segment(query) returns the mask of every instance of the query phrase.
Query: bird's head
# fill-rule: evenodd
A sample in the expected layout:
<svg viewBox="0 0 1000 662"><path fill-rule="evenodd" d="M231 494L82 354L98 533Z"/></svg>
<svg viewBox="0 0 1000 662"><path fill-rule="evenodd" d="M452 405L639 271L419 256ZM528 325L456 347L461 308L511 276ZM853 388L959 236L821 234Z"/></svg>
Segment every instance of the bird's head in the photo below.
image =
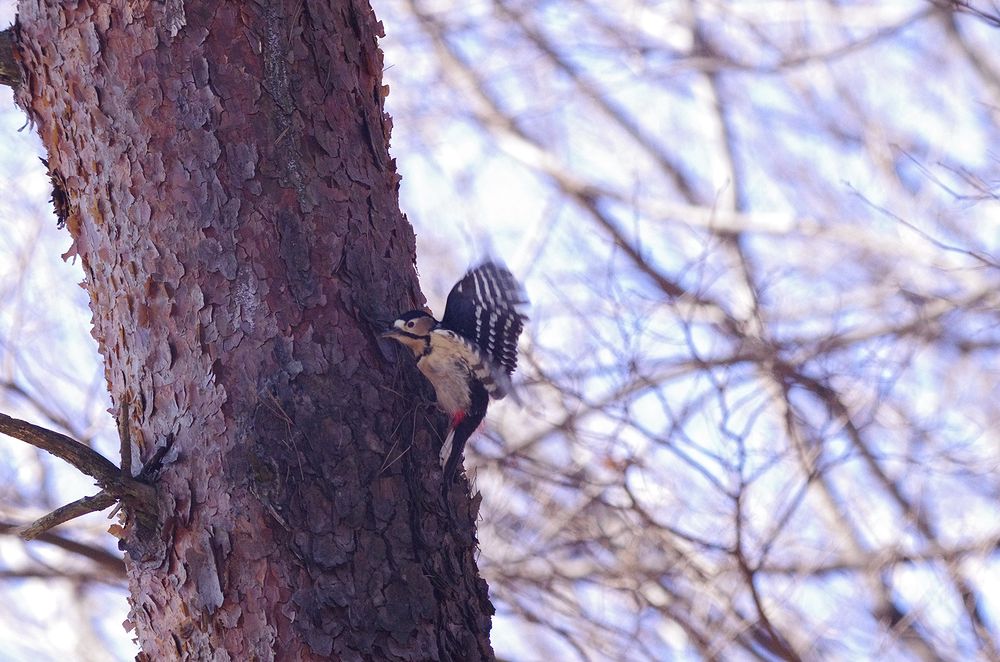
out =
<svg viewBox="0 0 1000 662"><path fill-rule="evenodd" d="M411 349L415 355L419 355L423 352L429 341L430 333L437 325L437 321L427 312L423 310L412 310L401 315L393 322L392 326L381 334L383 338L389 338L395 340Z"/></svg>

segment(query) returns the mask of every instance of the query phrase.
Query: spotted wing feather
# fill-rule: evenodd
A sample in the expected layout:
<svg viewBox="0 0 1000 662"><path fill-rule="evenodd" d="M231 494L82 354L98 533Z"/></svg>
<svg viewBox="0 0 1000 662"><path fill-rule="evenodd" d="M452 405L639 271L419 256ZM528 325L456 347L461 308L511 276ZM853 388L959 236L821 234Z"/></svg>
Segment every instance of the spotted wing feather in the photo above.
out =
<svg viewBox="0 0 1000 662"><path fill-rule="evenodd" d="M528 301L524 290L504 265L494 261L488 261L468 271L453 288L448 297L441 326L451 330L471 341L498 367L509 376L516 368L518 338L523 329Z"/></svg>

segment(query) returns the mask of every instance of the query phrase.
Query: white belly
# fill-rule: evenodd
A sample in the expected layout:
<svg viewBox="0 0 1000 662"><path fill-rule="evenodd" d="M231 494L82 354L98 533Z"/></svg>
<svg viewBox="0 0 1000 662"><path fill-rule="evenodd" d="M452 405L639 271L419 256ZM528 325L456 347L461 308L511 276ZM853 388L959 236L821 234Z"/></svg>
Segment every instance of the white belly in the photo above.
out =
<svg viewBox="0 0 1000 662"><path fill-rule="evenodd" d="M417 363L419 369L428 379L434 387L439 408L449 414L468 410L471 404L468 382L470 375L467 353L464 347L454 345L447 337L443 338L438 337L439 332L431 333L432 345L430 354L420 358Z"/></svg>

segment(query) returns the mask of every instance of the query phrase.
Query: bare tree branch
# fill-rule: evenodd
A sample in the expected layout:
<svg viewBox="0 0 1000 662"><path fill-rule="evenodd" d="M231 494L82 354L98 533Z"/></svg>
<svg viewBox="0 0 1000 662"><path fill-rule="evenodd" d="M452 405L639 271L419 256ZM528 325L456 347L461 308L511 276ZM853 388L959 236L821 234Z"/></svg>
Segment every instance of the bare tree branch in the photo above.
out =
<svg viewBox="0 0 1000 662"><path fill-rule="evenodd" d="M24 540L29 541L39 537L43 533L56 526L81 516L106 509L119 500L107 492L103 491L91 497L85 497L57 509L37 520L30 525L21 529L17 534Z"/></svg>
<svg viewBox="0 0 1000 662"><path fill-rule="evenodd" d="M94 478L102 487L109 488L116 486L120 482L121 474L120 469L94 450L63 434L0 413L0 432L14 438L19 439L66 461L83 473Z"/></svg>
<svg viewBox="0 0 1000 662"><path fill-rule="evenodd" d="M20 535L27 540L33 538L52 527L88 513L105 509L118 500L124 500L139 512L148 515L156 513L156 501L155 490L152 486L134 479L94 450L65 435L0 413L0 433L19 439L66 461L83 473L94 478L104 491L92 497L86 497L62 507L38 520L24 530ZM123 453L128 439L127 407L123 407L121 418L124 422Z"/></svg>

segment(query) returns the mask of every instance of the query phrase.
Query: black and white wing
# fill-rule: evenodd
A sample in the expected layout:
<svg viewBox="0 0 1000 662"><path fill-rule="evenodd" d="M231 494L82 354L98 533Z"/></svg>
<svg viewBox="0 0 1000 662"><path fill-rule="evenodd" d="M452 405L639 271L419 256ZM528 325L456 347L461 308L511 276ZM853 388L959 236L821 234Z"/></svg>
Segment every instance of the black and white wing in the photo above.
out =
<svg viewBox="0 0 1000 662"><path fill-rule="evenodd" d="M517 342L527 316L528 301L524 290L505 266L497 261L487 261L467 272L451 291L448 297L441 325L472 341L492 363L508 375L514 372L517 361Z"/></svg>

